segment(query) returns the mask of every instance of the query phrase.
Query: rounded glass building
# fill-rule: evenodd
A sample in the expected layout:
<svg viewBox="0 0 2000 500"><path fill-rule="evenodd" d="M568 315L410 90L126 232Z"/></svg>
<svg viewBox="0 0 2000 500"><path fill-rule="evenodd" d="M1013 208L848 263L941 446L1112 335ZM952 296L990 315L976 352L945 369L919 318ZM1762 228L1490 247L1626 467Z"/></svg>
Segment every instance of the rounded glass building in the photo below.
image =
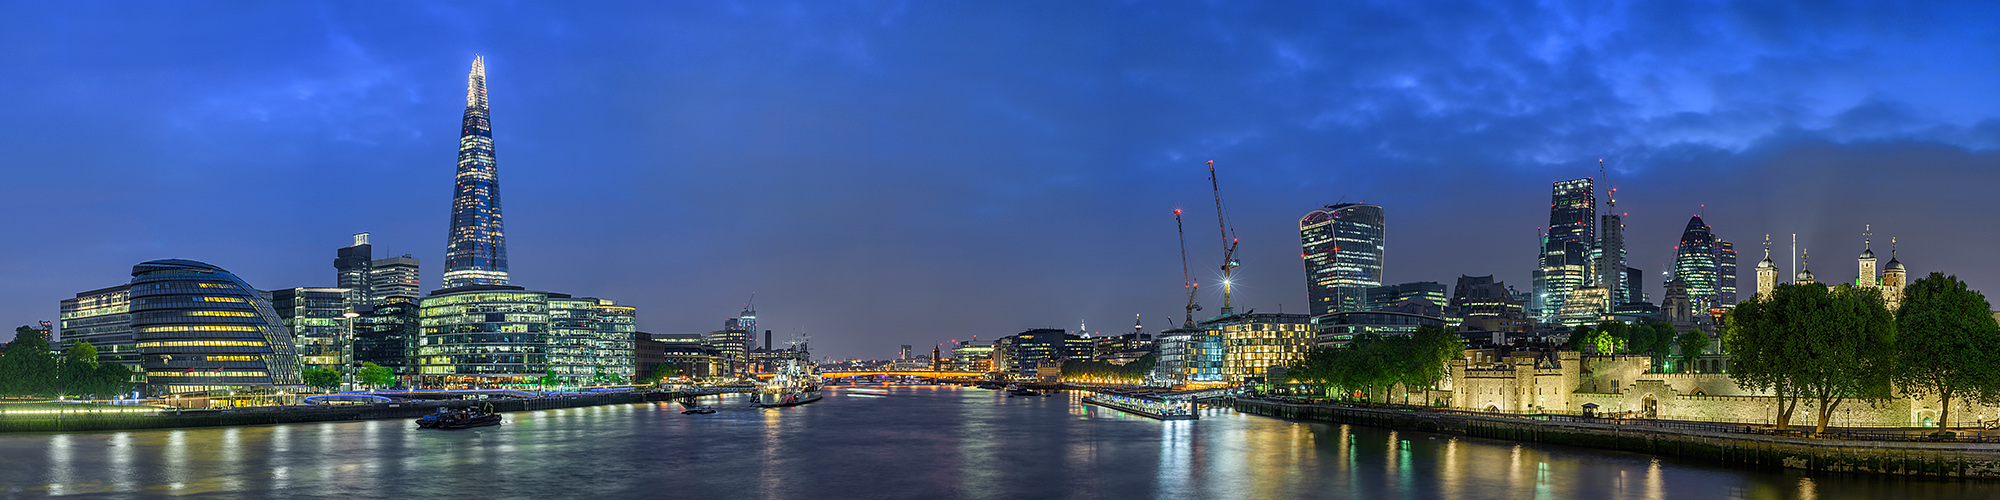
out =
<svg viewBox="0 0 2000 500"><path fill-rule="evenodd" d="M254 388L292 388L302 385L299 364L289 331L264 295L241 279L217 266L190 260L173 259L150 261L133 266L130 292L130 323L150 392L159 396Z"/></svg>

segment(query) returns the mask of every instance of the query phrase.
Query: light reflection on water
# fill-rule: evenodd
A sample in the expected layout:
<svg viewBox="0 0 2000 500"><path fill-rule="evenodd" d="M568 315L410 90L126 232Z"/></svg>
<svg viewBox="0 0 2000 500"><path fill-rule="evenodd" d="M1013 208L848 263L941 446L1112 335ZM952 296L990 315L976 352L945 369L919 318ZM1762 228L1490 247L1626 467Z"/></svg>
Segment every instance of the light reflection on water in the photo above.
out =
<svg viewBox="0 0 2000 500"><path fill-rule="evenodd" d="M1160 422L1080 403L1076 394L1016 399L994 391L940 387L895 387L884 397L849 397L830 389L824 402L790 409L727 409L749 402L739 397L714 403L726 409L712 415L681 415L677 404L659 403L508 413L506 425L459 431L417 431L408 420L93 433L0 435L0 496L99 494L352 497L594 497L815 499L820 498L972 499L1031 498L1426 498L1459 499L1599 498L1632 499L1716 498L1840 500L1866 498L1994 498L2000 484L1764 471L1639 455L1350 426L1308 424L1208 410L1200 421Z"/></svg>

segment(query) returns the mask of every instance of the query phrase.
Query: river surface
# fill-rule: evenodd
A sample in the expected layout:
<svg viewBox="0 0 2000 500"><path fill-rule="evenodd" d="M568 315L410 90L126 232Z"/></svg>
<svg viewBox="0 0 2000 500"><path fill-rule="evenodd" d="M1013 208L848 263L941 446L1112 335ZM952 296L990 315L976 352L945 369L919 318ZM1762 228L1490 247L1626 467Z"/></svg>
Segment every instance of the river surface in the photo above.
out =
<svg viewBox="0 0 2000 500"><path fill-rule="evenodd" d="M884 397L834 387L822 402L787 409L725 409L713 415L683 415L671 404L635 404L507 414L502 426L454 431L416 430L410 419L147 431L0 435L0 495L175 496L238 498L447 498L958 499L1225 499L1250 498L1459 499L1863 499L2000 498L2000 483L1748 470L1702 462L1635 454L1338 425L1310 424L1209 409L1199 421L1160 422L1080 403L1074 393L1045 398L1010 398L997 391L948 387L895 387Z"/></svg>

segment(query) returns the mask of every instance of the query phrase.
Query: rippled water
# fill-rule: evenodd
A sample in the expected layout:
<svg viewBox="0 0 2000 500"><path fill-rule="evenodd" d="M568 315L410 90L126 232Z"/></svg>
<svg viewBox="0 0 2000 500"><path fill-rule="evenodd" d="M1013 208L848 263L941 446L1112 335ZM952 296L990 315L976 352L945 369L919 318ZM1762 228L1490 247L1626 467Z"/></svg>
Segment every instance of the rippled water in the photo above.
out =
<svg viewBox="0 0 2000 500"><path fill-rule="evenodd" d="M508 414L503 426L456 431L419 431L407 420L93 433L0 435L0 491L9 496L64 494L308 498L765 498L1006 499L1029 498L1344 498L1475 499L1602 498L1610 499L1711 498L1873 499L1878 498L2000 498L2000 484L1750 470L1642 455L1346 426L1301 423L1213 410L1198 421L1160 422L1081 404L1073 394L1049 398L1009 398L995 391L941 387L909 387L878 396L831 390L824 402L783 410L726 409L714 415L681 415L673 404L624 405Z"/></svg>

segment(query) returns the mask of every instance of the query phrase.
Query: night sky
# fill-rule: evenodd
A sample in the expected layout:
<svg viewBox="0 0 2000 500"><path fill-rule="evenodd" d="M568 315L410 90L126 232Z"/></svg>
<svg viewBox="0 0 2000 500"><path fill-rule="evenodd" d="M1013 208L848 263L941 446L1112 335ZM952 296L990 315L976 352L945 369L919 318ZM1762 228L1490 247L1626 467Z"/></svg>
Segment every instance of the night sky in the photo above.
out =
<svg viewBox="0 0 2000 500"><path fill-rule="evenodd" d="M217 2L0 2L0 211L10 243L0 246L0 318L11 325L56 318L59 299L126 281L135 262L181 257L221 265L262 289L334 285L333 255L355 232L372 232L378 258L407 253L424 261L424 289L436 288L442 264L466 73L475 53L486 56L513 284L637 305L642 332L714 331L754 293L762 324L782 336L807 331L819 356L882 358L951 339L990 339L1041 326L1122 334L1141 313L1150 332L1179 320L1183 291L1172 209L1187 209L1188 251L1210 315L1219 305L1221 242L1204 161L1213 160L1241 248L1237 307L1302 313L1307 301L1296 219L1324 203L1367 201L1387 211L1386 282L1442 281L1486 273L1527 290L1553 181L1597 175L1603 157L1627 218L1630 265L1643 269L1654 302L1682 227L1698 212L1740 251L1745 296L1767 232L1789 274L1789 239L1796 233L1821 281L1852 281L1866 223L1884 256L1894 235L1913 278L1939 270L2000 293L1995 214L2000 211L2000 3L1964 3L1528 2L1410 6L1411 2L776 2L607 3Z"/></svg>

